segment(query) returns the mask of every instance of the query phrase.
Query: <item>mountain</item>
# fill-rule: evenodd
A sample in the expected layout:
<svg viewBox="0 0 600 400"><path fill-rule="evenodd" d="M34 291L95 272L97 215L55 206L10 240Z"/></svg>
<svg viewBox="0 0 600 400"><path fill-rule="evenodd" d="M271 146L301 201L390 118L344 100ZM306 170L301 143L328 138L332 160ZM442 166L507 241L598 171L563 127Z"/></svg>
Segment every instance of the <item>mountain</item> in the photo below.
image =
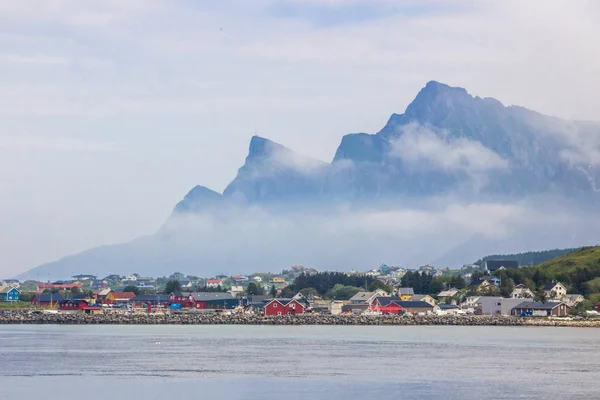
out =
<svg viewBox="0 0 600 400"><path fill-rule="evenodd" d="M518 106L505 106L496 99L471 96L466 90L431 81L419 93L403 114L392 114L382 129L375 134L353 133L344 136L330 164L303 156L279 144L258 136L252 137L244 164L222 194L202 186L196 186L176 205L170 218L154 235L125 244L94 249L38 267L20 277L31 277L38 274L64 277L75 273L104 270L115 273L186 270L202 276L221 272L249 272L268 269L276 271L302 260L323 268L364 269L380 263L382 255L398 258L399 263L419 262L413 258L425 254L428 262L450 263L469 262L475 254L486 252L515 252L537 247L572 247L595 240L595 227L583 232L565 216L561 225L544 226L542 207L556 197L562 198L566 207L557 207L553 215L559 215L563 209L580 211L597 204L600 196L600 123L568 121L542 115ZM483 207L472 203L490 204L492 209L508 213L513 220L503 228L456 220L450 213L452 207L467 211ZM441 225L419 240L414 235L424 229L412 220L416 217L425 220L425 226ZM529 212L520 211L526 202L535 204ZM541 214L530 222L526 216L537 212ZM338 245L337 259L328 253ZM528 222L523 229L515 229L520 221ZM503 240L498 240L495 231L504 232ZM393 249L398 244L406 243L406 249ZM432 239L438 236L437 241L432 252ZM457 229L448 229L449 224L457 224ZM334 228L331 221L336 221L340 228ZM498 204L513 206L498 209ZM482 217L494 216L483 212Z"/></svg>

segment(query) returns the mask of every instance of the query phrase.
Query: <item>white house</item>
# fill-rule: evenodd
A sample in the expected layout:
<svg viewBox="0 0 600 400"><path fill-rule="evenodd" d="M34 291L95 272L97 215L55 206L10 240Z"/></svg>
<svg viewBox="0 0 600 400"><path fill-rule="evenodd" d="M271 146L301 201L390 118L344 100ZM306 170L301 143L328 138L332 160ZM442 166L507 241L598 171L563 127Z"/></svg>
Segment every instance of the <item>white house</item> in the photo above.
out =
<svg viewBox="0 0 600 400"><path fill-rule="evenodd" d="M534 295L532 291L528 288L521 284L520 284L516 286L515 287L512 292L510 297L513 298L517 298L521 299L528 298L534 298Z"/></svg>
<svg viewBox="0 0 600 400"><path fill-rule="evenodd" d="M559 282L555 281L552 281L545 286L544 289L545 294L548 299L553 299L561 300L567 295L567 291L566 287Z"/></svg>
<svg viewBox="0 0 600 400"><path fill-rule="evenodd" d="M217 288L220 286L222 286L222 280L220 279L207 279L206 282L206 287L209 288Z"/></svg>

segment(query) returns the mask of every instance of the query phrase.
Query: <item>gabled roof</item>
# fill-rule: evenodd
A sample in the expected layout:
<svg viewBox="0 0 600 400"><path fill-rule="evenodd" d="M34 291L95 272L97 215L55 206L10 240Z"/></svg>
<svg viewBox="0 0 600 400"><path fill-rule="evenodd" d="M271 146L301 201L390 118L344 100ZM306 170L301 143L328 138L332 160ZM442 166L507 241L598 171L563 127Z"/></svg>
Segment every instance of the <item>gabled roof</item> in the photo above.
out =
<svg viewBox="0 0 600 400"><path fill-rule="evenodd" d="M270 304L275 301L276 301L282 305L285 306L292 302L295 302L300 305L304 306L302 303L295 299L285 298L275 298L265 304L267 305Z"/></svg>
<svg viewBox="0 0 600 400"><path fill-rule="evenodd" d="M398 291L397 293L400 295L414 295L414 291L412 287L401 287L397 289Z"/></svg>
<svg viewBox="0 0 600 400"><path fill-rule="evenodd" d="M420 301L425 298L428 297L434 298L429 295L417 294L416 294L410 297L411 302L412 301Z"/></svg>
<svg viewBox="0 0 600 400"><path fill-rule="evenodd" d="M392 303L400 306L404 308L433 308L432 304L422 301L417 301L403 300L398 297L377 297L376 300L380 306L387 306Z"/></svg>
<svg viewBox="0 0 600 400"><path fill-rule="evenodd" d="M372 297L376 295L376 293L374 292L358 292L358 293L351 297L350 300L351 301L365 301L365 302L372 298Z"/></svg>
<svg viewBox="0 0 600 400"><path fill-rule="evenodd" d="M4 293L7 294L13 290L15 290L20 293L20 290L14 287L10 286L5 286L7 287L0 287L0 293Z"/></svg>
<svg viewBox="0 0 600 400"><path fill-rule="evenodd" d="M544 290L547 291L549 291L553 289L556 285L560 284L560 282L554 281L552 281L544 286Z"/></svg>
<svg viewBox="0 0 600 400"><path fill-rule="evenodd" d="M563 303L559 301L554 301L556 302L544 302L546 303L538 302L523 302L513 308L524 309L536 309L551 310Z"/></svg>
<svg viewBox="0 0 600 400"><path fill-rule="evenodd" d="M36 298L38 302L50 302L50 301L54 302L58 302L63 300L62 294L58 293L53 293L55 294L47 293L42 293L40 294L36 294L35 297Z"/></svg>
<svg viewBox="0 0 600 400"><path fill-rule="evenodd" d="M453 288L451 289L442 291L436 296L441 297L451 297L455 295L459 292L457 289Z"/></svg>

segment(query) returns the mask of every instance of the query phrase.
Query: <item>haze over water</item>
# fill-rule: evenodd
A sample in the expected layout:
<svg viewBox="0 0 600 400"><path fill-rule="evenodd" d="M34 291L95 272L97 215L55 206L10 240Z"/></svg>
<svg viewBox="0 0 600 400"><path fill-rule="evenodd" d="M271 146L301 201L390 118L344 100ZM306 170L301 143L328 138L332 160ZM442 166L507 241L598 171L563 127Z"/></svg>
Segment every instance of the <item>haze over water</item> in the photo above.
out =
<svg viewBox="0 0 600 400"><path fill-rule="evenodd" d="M456 399L541 399L558 398L597 399L600 391L600 342L597 330L570 328L429 327L231 326L1 326L0 331L0 357L3 368L0 374L0 385L11 398L63 399L67 396L85 397L90 400L110 398L175 398L188 397L241 399L371 399Z"/></svg>

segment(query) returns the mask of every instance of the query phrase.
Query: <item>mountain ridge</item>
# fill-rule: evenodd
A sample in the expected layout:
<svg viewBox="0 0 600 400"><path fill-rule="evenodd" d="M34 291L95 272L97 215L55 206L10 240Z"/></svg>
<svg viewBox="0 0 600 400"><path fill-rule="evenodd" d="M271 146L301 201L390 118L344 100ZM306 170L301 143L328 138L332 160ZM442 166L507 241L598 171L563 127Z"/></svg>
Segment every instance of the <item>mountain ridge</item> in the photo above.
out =
<svg viewBox="0 0 600 400"><path fill-rule="evenodd" d="M256 135L251 138L246 159L222 194L200 185L193 187L174 208L167 224L169 229L163 229L145 242L162 249L157 256L167 269L183 259L191 266L209 257L194 251L184 257L174 249L201 240L208 243L215 239L205 230L201 239L190 232L177 234L177 225L186 218L198 216L196 224L213 227L218 231L225 223L234 224L229 234L239 232L231 215L244 216L249 210L260 209L261 216L286 212L307 212L306 216L311 217L310 210L320 209L335 213L342 209L386 209L426 203L427 199L445 197L474 202L516 202L531 196L548 196L563 195L577 207L581 204L597 203L600 196L600 171L595 164L585 164L596 155L580 145L581 135L600 134L600 125L591 122L565 121L517 106L505 106L495 98L471 96L465 89L430 81L422 88L403 114L393 113L378 133L352 133L343 136L330 163L301 155L278 143ZM79 265L106 264L113 271L130 267L122 260L129 259L129 265L142 265L148 257L116 255L103 259L102 252L90 252L81 253ZM76 268L70 255L69 263L58 261L40 266L28 272L58 270L67 264ZM502 251L517 251L518 240L515 236ZM244 273L243 258L236 260L238 270ZM128 245L117 245L119 250L126 254ZM230 243L226 251L235 251L235 243ZM260 243L268 251L276 251L266 243ZM210 262L218 262L219 253L215 253ZM572 240L565 240L565 247L573 247ZM561 243L559 238L553 237L553 246ZM257 252L251 247L248 252L260 258ZM230 240L226 234L218 240ZM493 246L493 242L485 241L485 246Z"/></svg>

